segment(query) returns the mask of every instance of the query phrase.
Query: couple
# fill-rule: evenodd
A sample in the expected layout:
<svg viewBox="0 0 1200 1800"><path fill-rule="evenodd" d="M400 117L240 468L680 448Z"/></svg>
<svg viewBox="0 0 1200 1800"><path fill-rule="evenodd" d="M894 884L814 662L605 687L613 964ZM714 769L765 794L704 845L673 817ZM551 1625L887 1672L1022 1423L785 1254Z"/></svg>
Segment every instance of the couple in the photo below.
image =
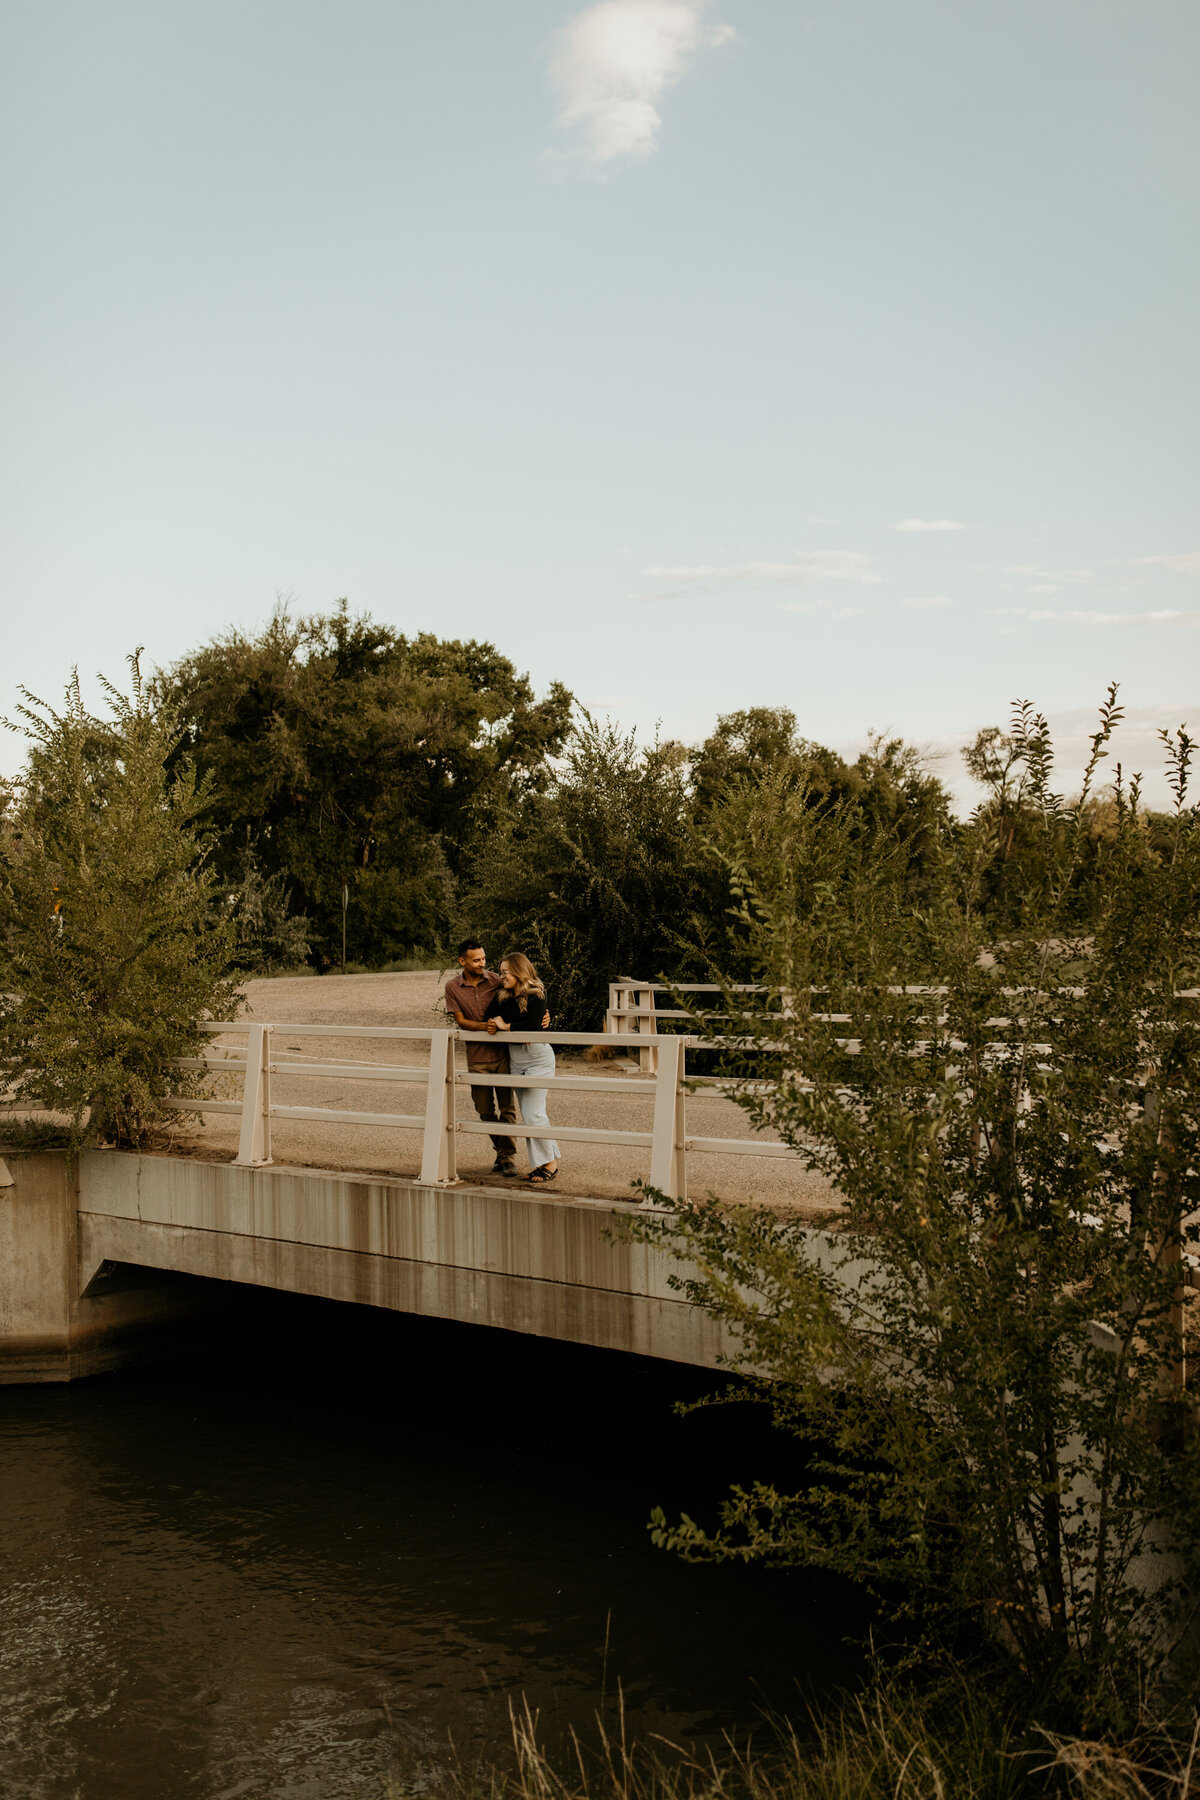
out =
<svg viewBox="0 0 1200 1800"><path fill-rule="evenodd" d="M532 963L522 953L509 953L501 960L499 975L487 969L484 947L476 940L467 939L457 947L461 973L445 984L445 1003L447 1012L468 1036L466 1050L468 1074L553 1077L556 1056L547 1042L504 1042L504 1033L548 1031L550 1019L545 989ZM470 1087L476 1110L482 1122L516 1124L518 1112L526 1125L548 1126L545 1089L512 1087L482 1081ZM540 1186L550 1183L557 1173L559 1152L555 1140L532 1138L526 1139L530 1163L529 1183ZM493 1171L512 1178L518 1176L513 1138L494 1134L491 1139L496 1155ZM485 1032L489 1041L478 1041Z"/></svg>

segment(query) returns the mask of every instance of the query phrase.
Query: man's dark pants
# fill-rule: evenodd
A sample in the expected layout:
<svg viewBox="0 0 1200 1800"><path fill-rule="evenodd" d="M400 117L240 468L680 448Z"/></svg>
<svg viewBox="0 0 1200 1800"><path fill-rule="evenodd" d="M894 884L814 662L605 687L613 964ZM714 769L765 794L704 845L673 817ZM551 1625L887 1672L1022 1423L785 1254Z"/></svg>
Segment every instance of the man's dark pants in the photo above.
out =
<svg viewBox="0 0 1200 1800"><path fill-rule="evenodd" d="M497 1088L481 1084L471 1086L470 1090L478 1116L482 1122L515 1124L520 1121L515 1089L505 1086ZM515 1156L516 1147L512 1137L492 1135L491 1140L497 1158L510 1159ZM503 1062L487 1069L468 1070L474 1075L506 1074L510 1071L506 1053Z"/></svg>

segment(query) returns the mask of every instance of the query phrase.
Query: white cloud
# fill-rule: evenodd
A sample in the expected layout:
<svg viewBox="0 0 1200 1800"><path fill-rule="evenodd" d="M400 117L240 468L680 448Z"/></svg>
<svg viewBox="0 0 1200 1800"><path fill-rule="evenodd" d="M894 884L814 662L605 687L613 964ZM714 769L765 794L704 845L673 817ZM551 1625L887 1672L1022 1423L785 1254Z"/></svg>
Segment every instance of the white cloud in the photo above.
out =
<svg viewBox="0 0 1200 1800"><path fill-rule="evenodd" d="M1079 582L1093 579L1093 571L1089 569L1046 569L1031 565L1012 565L1004 568L1003 573L1027 577L1035 577L1039 580L1057 585L1066 582Z"/></svg>
<svg viewBox="0 0 1200 1800"><path fill-rule="evenodd" d="M927 597L905 599L902 603L905 607L914 608L945 607L954 604L953 598L948 596L931 596Z"/></svg>
<svg viewBox="0 0 1200 1800"><path fill-rule="evenodd" d="M804 585L821 580L849 580L876 584L883 578L874 571L869 558L857 552L815 552L797 555L791 562L755 562L724 566L710 565L652 567L642 572L647 578L694 582L711 582L778 581Z"/></svg>
<svg viewBox="0 0 1200 1800"><path fill-rule="evenodd" d="M1200 551L1187 553L1155 555L1131 560L1141 565L1157 565L1165 567L1175 572L1196 576L1200 576Z"/></svg>
<svg viewBox="0 0 1200 1800"><path fill-rule="evenodd" d="M705 0L602 0L574 17L557 36L550 73L561 97L558 124L579 134L584 157L595 166L649 155L656 149L661 120L657 104L665 90L679 80L700 51L722 45L735 35L731 27L704 23Z"/></svg>
<svg viewBox="0 0 1200 1800"><path fill-rule="evenodd" d="M994 616L1018 616L1033 622L1052 622L1087 627L1168 625L1200 626L1200 611L1187 611L1172 609L1161 609L1137 613L1123 613L1075 610L1060 611L1056 610L1004 607L990 610Z"/></svg>
<svg viewBox="0 0 1200 1800"><path fill-rule="evenodd" d="M969 529L965 523L948 519L927 520L919 518L911 518L898 522L892 529L904 532L942 532L959 531Z"/></svg>
<svg viewBox="0 0 1200 1800"><path fill-rule="evenodd" d="M1200 612L1161 609L1142 613L1109 613L1089 611L1030 613L1032 619L1056 619L1067 623L1086 626L1132 625L1136 626L1161 624L1193 626L1200 625Z"/></svg>
<svg viewBox="0 0 1200 1800"><path fill-rule="evenodd" d="M791 602L781 603L776 610L800 614L823 613L834 619L849 619L861 616L867 610L861 606L845 605L834 605L830 600L820 600L816 602Z"/></svg>

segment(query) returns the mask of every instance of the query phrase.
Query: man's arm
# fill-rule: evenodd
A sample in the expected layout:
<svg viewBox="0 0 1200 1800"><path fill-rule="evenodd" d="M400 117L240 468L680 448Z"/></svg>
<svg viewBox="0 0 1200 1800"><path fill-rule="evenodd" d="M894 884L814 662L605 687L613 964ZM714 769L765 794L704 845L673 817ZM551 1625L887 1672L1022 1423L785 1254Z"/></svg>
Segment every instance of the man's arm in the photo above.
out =
<svg viewBox="0 0 1200 1800"><path fill-rule="evenodd" d="M489 1022L485 1020L478 1020L470 1018L457 1009L449 1008L447 1010L461 1028L466 1030L489 1031Z"/></svg>

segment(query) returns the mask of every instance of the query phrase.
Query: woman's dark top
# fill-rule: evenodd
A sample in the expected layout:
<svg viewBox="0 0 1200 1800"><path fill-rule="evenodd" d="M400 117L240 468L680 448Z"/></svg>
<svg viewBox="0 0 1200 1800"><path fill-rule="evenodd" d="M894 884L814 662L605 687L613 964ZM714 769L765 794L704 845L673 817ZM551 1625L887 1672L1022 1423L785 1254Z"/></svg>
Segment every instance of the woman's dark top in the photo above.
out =
<svg viewBox="0 0 1200 1800"><path fill-rule="evenodd" d="M503 988L498 990L486 1009L484 1018L501 1018L516 1032L530 1032L543 1030L542 1019L549 1011L549 999L533 993L520 997ZM525 1003L525 1011L521 1010L522 998Z"/></svg>

